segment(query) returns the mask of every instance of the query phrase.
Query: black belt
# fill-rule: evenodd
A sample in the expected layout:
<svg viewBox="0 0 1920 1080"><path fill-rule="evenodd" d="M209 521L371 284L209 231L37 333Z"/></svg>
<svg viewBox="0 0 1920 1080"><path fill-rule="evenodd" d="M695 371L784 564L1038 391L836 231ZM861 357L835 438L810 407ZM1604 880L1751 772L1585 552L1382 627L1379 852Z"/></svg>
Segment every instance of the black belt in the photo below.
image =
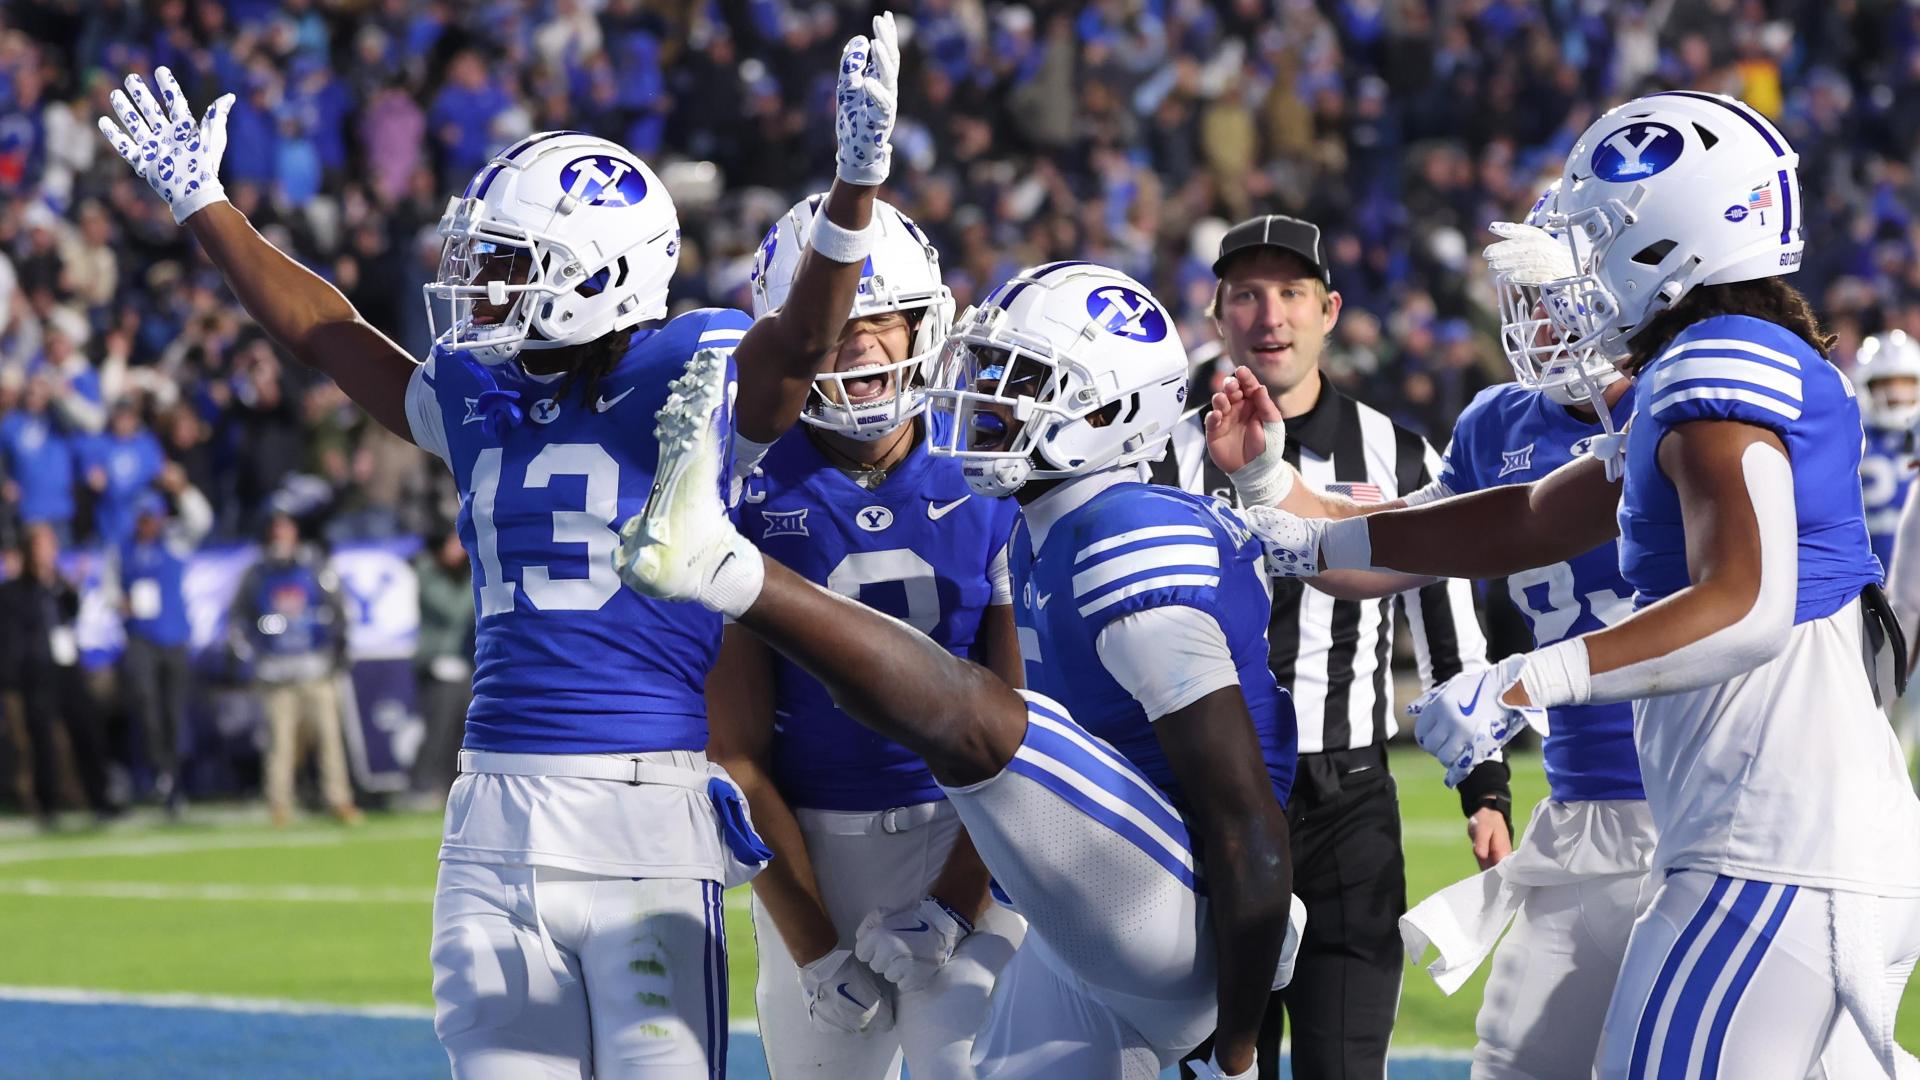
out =
<svg viewBox="0 0 1920 1080"><path fill-rule="evenodd" d="M1387 755L1384 747L1376 743L1365 747L1299 754L1293 791L1297 800L1302 795L1315 802L1324 802L1338 796L1342 791L1344 778L1352 774L1376 770L1384 775L1387 769Z"/></svg>

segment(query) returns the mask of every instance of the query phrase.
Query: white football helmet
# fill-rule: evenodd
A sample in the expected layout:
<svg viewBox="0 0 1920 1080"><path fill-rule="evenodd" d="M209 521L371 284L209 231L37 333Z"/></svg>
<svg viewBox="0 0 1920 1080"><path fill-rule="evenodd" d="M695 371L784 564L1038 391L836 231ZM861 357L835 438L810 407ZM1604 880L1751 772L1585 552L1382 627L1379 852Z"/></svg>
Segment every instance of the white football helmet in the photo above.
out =
<svg viewBox="0 0 1920 1080"><path fill-rule="evenodd" d="M1613 363L1590 349L1569 348L1569 336L1555 325L1541 303L1541 284L1576 274L1581 263L1548 243L1548 239L1565 240L1547 229L1547 219L1558 211L1559 180L1548 186L1523 221L1540 232L1526 231L1536 258L1517 260L1514 265L1495 269L1493 280L1502 320L1501 335L1503 350L1519 384L1541 393L1561 406L1581 404L1623 377ZM1584 250L1576 235L1575 247ZM1496 231L1510 226L1495 225Z"/></svg>
<svg viewBox="0 0 1920 1080"><path fill-rule="evenodd" d="M947 413L953 422L931 452L960 459L968 485L983 495L1003 497L1031 480L1065 478L1161 457L1185 403L1188 374L1186 354L1173 318L1143 285L1121 272L1083 261L1044 264L1019 273L958 319L930 395L935 413Z"/></svg>
<svg viewBox="0 0 1920 1080"><path fill-rule="evenodd" d="M816 375L802 421L862 441L881 438L925 410L925 390L953 321L954 300L941 278L937 252L917 226L892 205L876 199L872 223L879 233L864 266L849 320L893 312L905 313L914 324L908 356L896 363ZM755 318L778 309L785 301L804 253L809 249L813 223L824 207L825 195L817 194L798 202L767 232L750 273ZM853 404L847 381L870 379L884 375L894 391L883 398Z"/></svg>
<svg viewBox="0 0 1920 1080"><path fill-rule="evenodd" d="M1920 419L1920 345L1902 331L1894 330L1870 336L1858 350L1853 375L1864 421L1867 426L1894 431L1912 429ZM1904 387L1893 382L1903 379L1909 381Z"/></svg>
<svg viewBox="0 0 1920 1080"><path fill-rule="evenodd" d="M434 327L436 348L465 353L486 364L503 363L523 349L538 350L581 344L667 314L667 286L676 269L680 245L677 214L669 193L647 165L616 143L578 132L554 131L529 135L495 157L475 175L462 195L451 198L437 231L445 239L437 278L424 288L430 321L437 321L436 300L450 305L449 325ZM475 306L480 303L508 309L494 321L475 322Z"/></svg>
<svg viewBox="0 0 1920 1080"><path fill-rule="evenodd" d="M1566 236L1582 272L1542 288L1549 314L1578 344L1617 362L1628 357L1630 338L1696 286L1732 283L1791 273L1799 269L1803 247L1797 155L1777 129L1757 111L1729 96L1673 90L1639 98L1606 112L1585 131L1568 157L1550 229Z"/></svg>

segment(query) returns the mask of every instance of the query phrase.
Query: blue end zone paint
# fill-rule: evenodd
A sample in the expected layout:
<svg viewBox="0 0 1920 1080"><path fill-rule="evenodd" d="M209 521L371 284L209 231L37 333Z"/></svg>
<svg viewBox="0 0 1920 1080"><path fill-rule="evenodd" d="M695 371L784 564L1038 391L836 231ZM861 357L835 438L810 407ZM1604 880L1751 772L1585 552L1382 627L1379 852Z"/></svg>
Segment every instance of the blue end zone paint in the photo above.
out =
<svg viewBox="0 0 1920 1080"><path fill-rule="evenodd" d="M298 1015L203 1008L0 1000L0 1077L63 1080L111 1076L125 1080L246 1076L253 1080L302 1080L316 1076L352 1076L360 1080L407 1080L448 1075L448 1064L427 1020L346 1015ZM1389 1067L1389 1080L1466 1080L1469 1069L1465 1058L1396 1057ZM768 1074L757 1034L735 1025L729 1049L729 1080L766 1080Z"/></svg>

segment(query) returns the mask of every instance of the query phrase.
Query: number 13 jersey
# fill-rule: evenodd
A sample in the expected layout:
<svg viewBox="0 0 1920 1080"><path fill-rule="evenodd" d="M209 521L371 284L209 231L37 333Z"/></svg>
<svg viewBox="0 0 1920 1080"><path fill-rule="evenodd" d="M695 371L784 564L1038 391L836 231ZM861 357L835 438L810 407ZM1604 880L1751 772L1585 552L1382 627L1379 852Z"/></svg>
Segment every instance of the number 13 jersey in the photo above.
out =
<svg viewBox="0 0 1920 1080"><path fill-rule="evenodd" d="M477 615L475 671L464 746L474 750L560 754L705 750L707 739L703 682L718 652L722 618L695 604L653 601L623 587L612 562L619 526L647 502L658 458L653 417L693 353L703 348L734 349L751 323L747 315L731 309L702 309L634 334L628 349L587 401L576 387L559 399L560 379L529 376L515 362L481 369L457 355L438 351L412 375L406 411L416 443L448 463L460 491L459 534L470 556ZM481 399L490 379L502 390L518 391L523 418L496 439L486 435Z"/></svg>

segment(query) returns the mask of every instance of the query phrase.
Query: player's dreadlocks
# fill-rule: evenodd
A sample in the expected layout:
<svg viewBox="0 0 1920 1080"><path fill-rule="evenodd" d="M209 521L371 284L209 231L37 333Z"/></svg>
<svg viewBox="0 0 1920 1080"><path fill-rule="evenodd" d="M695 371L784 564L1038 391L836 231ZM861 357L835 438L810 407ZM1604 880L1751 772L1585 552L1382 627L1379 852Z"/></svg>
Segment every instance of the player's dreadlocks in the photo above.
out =
<svg viewBox="0 0 1920 1080"><path fill-rule="evenodd" d="M633 328L610 333L578 347L576 358L561 381L553 397L556 402L564 402L575 388L579 388L581 404L591 405L599 391L601 381L611 372L628 350L633 333Z"/></svg>
<svg viewBox="0 0 1920 1080"><path fill-rule="evenodd" d="M1630 375L1658 356L1681 331L1692 324L1717 315L1745 315L1775 323L1798 335L1823 357L1828 357L1837 338L1824 330L1806 298L1781 277L1770 277L1756 280L1698 287L1687 294L1677 304L1655 316L1631 343L1627 371Z"/></svg>

